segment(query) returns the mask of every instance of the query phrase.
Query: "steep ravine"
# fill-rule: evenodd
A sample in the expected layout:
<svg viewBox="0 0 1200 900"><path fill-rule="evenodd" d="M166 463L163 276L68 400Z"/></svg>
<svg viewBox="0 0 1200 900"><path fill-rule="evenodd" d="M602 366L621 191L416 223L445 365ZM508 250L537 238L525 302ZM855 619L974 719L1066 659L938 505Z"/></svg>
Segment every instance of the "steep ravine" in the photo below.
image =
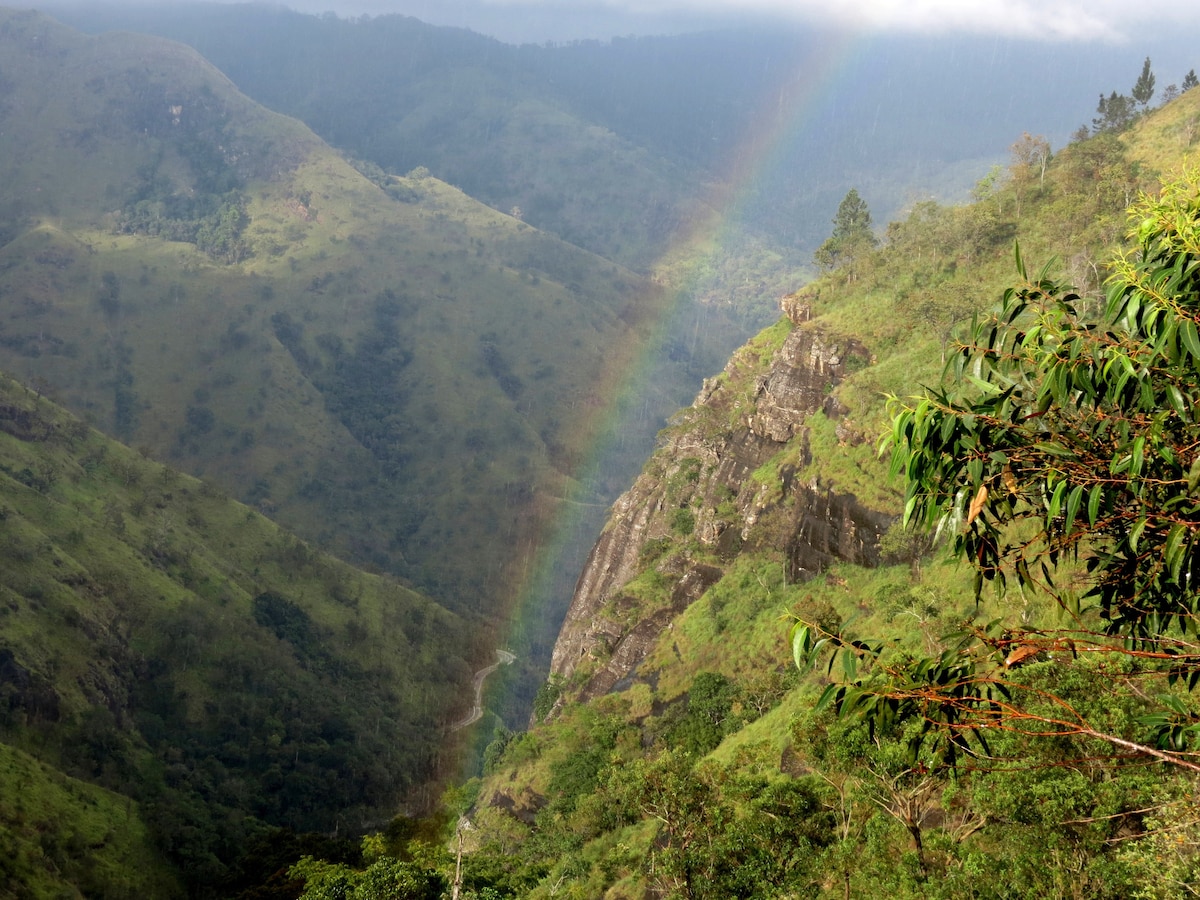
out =
<svg viewBox="0 0 1200 900"><path fill-rule="evenodd" d="M817 412L834 421L846 414L831 391L847 374L871 363L869 351L857 341L830 334L810 323L810 307L794 296L781 303L787 319L741 350L718 377L707 381L695 402L662 433L660 445L633 486L614 503L609 522L587 560L554 649L551 671L581 701L605 694L631 675L673 619L722 577L726 566L744 548L769 548L781 555L789 581L802 581L821 572L836 560L873 566L879 560L879 537L892 520L888 514L865 507L852 495L799 475L810 460L808 421ZM658 590L642 589L648 574Z"/></svg>

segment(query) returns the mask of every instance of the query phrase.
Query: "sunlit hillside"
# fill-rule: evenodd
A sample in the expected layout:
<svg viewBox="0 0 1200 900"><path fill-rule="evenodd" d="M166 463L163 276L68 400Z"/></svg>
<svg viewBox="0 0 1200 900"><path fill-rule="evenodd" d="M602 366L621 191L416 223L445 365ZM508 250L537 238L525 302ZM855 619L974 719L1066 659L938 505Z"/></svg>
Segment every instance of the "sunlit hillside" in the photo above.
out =
<svg viewBox="0 0 1200 900"><path fill-rule="evenodd" d="M904 485L877 449L889 422L888 396L910 397L938 380L976 317L994 306L1006 286L1022 284L1014 244L1031 276L1040 268L1077 286L1083 313L1098 316L1113 256L1128 245L1126 206L1193 165L1200 93L1191 91L1124 130L1099 133L1055 150L1042 171L1038 137L1017 145L1009 168L979 185L977 202L964 208L922 204L783 303L788 317L745 346L662 435L659 450L617 506L583 574L529 731L496 730L482 778L453 799L473 826L465 836L467 882L530 897L1005 896L1166 897L1194 881L1193 773L1157 748L1182 746L1153 737L1164 721L1195 722L1195 697L1185 692L1161 699L1169 680L1115 654L1072 655L1055 638L1065 619L1057 603L1033 586L976 598L970 566L950 564L945 544L899 527ZM1015 659L1009 696L1023 713L996 729L953 735L903 711L926 694L883 691L910 664L950 670L972 634ZM1021 657L1005 639L1019 633L1033 645ZM1064 556L1057 578L1069 584L1076 571ZM838 717L836 696L856 697ZM789 625L805 623L790 648ZM816 669L796 669L813 652Z"/></svg>
<svg viewBox="0 0 1200 900"><path fill-rule="evenodd" d="M882 77L908 43L803 44L806 75L789 36L758 46L752 34L519 48L393 16L352 21L250 6L208 8L127 10L200 47L93 23L88 35L34 11L0 10L0 371L0 547L0 896L517 899L522 898L1032 897L1173 898L1199 884L1193 574L1200 578L1194 367L1200 348L1193 311L1200 90L1154 102L1114 92L1083 131L986 137L1020 107L1016 96L945 155L922 156L926 137L948 141L962 124L927 86L946 81L984 117L998 81L972 57L956 81L929 56ZM1116 395L1078 440L1059 437L1057 412ZM875 76L846 95L830 90L853 50ZM950 371L946 396L979 404L963 415L944 397L892 421ZM1116 492L1147 473L1145 497L1170 496L1167 510L1128 517L1153 501ZM847 110L872 109L890 157ZM940 535L901 525L906 508L931 524L946 502ZM1034 298L1000 323L987 319L1002 297ZM1025 84L1048 83L1041 58L1018 71ZM1029 354L1057 374L1010 375ZM883 101L911 90L920 116ZM1045 426L1030 446L995 442Z"/></svg>

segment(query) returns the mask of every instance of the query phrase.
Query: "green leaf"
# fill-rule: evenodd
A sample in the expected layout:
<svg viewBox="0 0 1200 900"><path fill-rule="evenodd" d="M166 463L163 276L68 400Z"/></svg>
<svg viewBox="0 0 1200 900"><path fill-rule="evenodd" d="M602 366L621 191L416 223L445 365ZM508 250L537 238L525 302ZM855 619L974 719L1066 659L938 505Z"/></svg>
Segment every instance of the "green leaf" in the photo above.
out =
<svg viewBox="0 0 1200 900"><path fill-rule="evenodd" d="M1088 510L1088 516L1089 526L1094 527L1098 518L1103 492L1102 485L1096 484L1091 489L1089 493Z"/></svg>
<svg viewBox="0 0 1200 900"><path fill-rule="evenodd" d="M1184 557L1184 540L1188 532L1188 527L1183 523L1177 523L1170 529L1164 550L1164 562L1173 582L1178 582Z"/></svg>
<svg viewBox="0 0 1200 900"><path fill-rule="evenodd" d="M1194 359L1200 359L1200 333L1198 333L1196 323L1193 319L1188 318L1183 320L1180 326L1179 331L1185 346Z"/></svg>
<svg viewBox="0 0 1200 900"><path fill-rule="evenodd" d="M1127 540L1131 552L1136 553L1141 536L1147 524L1147 519L1141 516L1130 529Z"/></svg>
<svg viewBox="0 0 1200 900"><path fill-rule="evenodd" d="M995 395L1001 393L1001 387L969 373L965 373L965 378L982 393L988 395Z"/></svg>
<svg viewBox="0 0 1200 900"><path fill-rule="evenodd" d="M1200 455L1193 462L1189 470L1187 482L1187 490L1189 495L1195 494L1198 484L1200 484Z"/></svg>
<svg viewBox="0 0 1200 900"><path fill-rule="evenodd" d="M1189 419L1189 412L1181 391L1174 385L1170 383L1167 387L1168 401L1176 415L1185 420Z"/></svg>
<svg viewBox="0 0 1200 900"><path fill-rule="evenodd" d="M810 635L809 626L797 622L792 631L792 646L794 662L797 669L805 672L810 666L808 655Z"/></svg>
<svg viewBox="0 0 1200 900"><path fill-rule="evenodd" d="M1064 534L1070 534L1072 530L1082 500L1084 485L1078 485L1072 489L1067 501L1066 519L1063 530Z"/></svg>
<svg viewBox="0 0 1200 900"><path fill-rule="evenodd" d="M1036 442L1031 448L1059 458L1072 458L1073 454L1069 449L1059 442L1055 441Z"/></svg>
<svg viewBox="0 0 1200 900"><path fill-rule="evenodd" d="M854 682L857 680L857 659L855 653L848 651L841 652L843 673L847 682Z"/></svg>
<svg viewBox="0 0 1200 900"><path fill-rule="evenodd" d="M844 696L845 686L837 684L829 684L822 693L815 705L815 710L818 712L822 711L832 703L835 710L840 709L842 700Z"/></svg>
<svg viewBox="0 0 1200 900"><path fill-rule="evenodd" d="M1054 489L1048 504L1047 518L1052 520L1057 518L1061 510L1063 496L1067 487L1066 480L1058 482Z"/></svg>

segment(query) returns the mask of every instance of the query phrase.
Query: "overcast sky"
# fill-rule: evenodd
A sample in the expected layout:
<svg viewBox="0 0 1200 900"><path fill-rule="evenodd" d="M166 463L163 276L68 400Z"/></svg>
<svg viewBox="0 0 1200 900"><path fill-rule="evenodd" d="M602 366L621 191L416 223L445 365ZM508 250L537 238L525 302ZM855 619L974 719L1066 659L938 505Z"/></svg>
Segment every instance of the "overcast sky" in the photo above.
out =
<svg viewBox="0 0 1200 900"><path fill-rule="evenodd" d="M283 5L307 12L333 11L343 15L403 13L437 24L465 26L509 41L593 38L699 29L739 22L784 21L805 24L826 24L887 31L982 33L1053 40L1098 41L1145 40L1154 30L1177 35L1179 28L1194 29L1200 38L1200 5L1191 0L931 0L284 0Z"/></svg>

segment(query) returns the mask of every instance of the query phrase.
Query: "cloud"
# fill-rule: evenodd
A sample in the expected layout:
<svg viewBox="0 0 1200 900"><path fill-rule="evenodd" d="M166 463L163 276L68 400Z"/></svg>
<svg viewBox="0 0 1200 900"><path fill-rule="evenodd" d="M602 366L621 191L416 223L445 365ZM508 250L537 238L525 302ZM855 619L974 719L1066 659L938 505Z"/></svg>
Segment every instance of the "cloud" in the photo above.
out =
<svg viewBox="0 0 1200 900"><path fill-rule="evenodd" d="M308 13L332 10L344 15L401 13L436 24L465 26L509 40L567 39L632 34L673 33L742 24L786 23L891 33L943 35L972 34L1052 41L1116 43L1134 39L1157 42L1200 30L1200 4L1168 0L984 0L270 0ZM172 0L140 0L144 2L168 2Z"/></svg>
<svg viewBox="0 0 1200 900"><path fill-rule="evenodd" d="M1078 3L1061 4L1022 0L873 0L866 2L836 6L831 11L846 24L892 31L915 31L925 33L974 32L1056 40L1115 40L1121 35L1120 30L1106 17L1090 12ZM816 16L821 5L815 3L798 3L789 7L808 6ZM764 7L772 5L772 0L759 0ZM779 5L781 12L787 7Z"/></svg>
<svg viewBox="0 0 1200 900"><path fill-rule="evenodd" d="M694 17L697 21L747 18L754 20L772 19L873 30L927 33L978 33L1060 41L1117 41L1126 37L1131 26L1148 19L1159 22L1189 18L1196 24L1200 15L1188 15L1175 0L1147 0L1135 6L1126 0L483 0L483 6L534 9L544 14L626 16L634 21Z"/></svg>

